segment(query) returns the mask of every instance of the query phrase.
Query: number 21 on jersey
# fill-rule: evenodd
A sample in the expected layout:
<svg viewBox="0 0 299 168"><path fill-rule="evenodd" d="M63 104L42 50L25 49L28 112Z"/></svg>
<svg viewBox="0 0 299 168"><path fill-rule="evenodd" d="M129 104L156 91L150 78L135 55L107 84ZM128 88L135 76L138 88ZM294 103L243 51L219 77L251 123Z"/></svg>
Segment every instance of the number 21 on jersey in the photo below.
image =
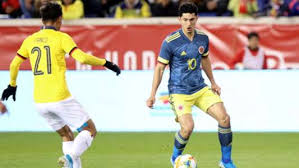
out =
<svg viewBox="0 0 299 168"><path fill-rule="evenodd" d="M44 71L40 70L39 69L39 65L41 58L42 57L43 57L42 53L42 49L39 47L35 47L31 50L31 54L37 53L37 56L34 69L34 75L44 75ZM50 47L48 46L44 46L43 50L44 49L46 50L47 66L47 73L50 74L51 74L51 56Z"/></svg>

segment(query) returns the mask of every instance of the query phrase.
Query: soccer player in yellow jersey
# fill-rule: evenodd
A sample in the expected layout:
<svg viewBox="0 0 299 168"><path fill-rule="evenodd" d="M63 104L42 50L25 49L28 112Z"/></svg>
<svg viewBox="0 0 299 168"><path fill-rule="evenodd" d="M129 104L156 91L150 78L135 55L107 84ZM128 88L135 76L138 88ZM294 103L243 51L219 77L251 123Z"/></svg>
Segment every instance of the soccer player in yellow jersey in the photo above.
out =
<svg viewBox="0 0 299 168"><path fill-rule="evenodd" d="M185 3L182 3L179 8L179 20L181 24L181 28L170 35L163 41L157 65L155 69L151 94L147 102L147 106L152 108L155 101L155 95L162 78L164 70L168 64L170 68L170 75L168 88L170 95L170 102L175 113L178 121L181 127L180 131L176 133L173 153L171 159L172 165L180 154L181 155L193 130L194 124L191 112L193 106L196 106L218 121L218 133L221 146L222 157L219 164L220 168L236 168L231 159L232 139L232 134L230 126L230 118L226 111L222 101L220 97L221 89L216 83L213 76L209 55L209 40L207 35L195 29L195 26L198 18L197 15L198 11L197 7L194 3L189 2ZM202 68L211 82L211 88L206 85L202 76Z"/></svg>
<svg viewBox="0 0 299 168"><path fill-rule="evenodd" d="M16 91L17 87L16 82L19 68L22 62L29 58L34 76L34 99L37 108L41 116L45 118L49 124L62 138L62 147L64 156L59 159L60 166L70 168L80 168L81 164L80 157L84 151L88 149L96 135L96 130L95 125L88 115L81 106L71 95L67 87L65 76L66 67L65 58L66 53L82 63L96 66L101 65L113 71L119 76L120 70L118 66L106 60L89 55L80 50L70 36L65 33L59 31L62 23L62 10L59 4L52 2L41 7L40 10L44 26L37 32L26 38L17 53L10 66L10 83L7 89L3 90L2 100L6 100L12 95L14 100L16 100ZM75 139L70 127L77 129L79 133Z"/></svg>

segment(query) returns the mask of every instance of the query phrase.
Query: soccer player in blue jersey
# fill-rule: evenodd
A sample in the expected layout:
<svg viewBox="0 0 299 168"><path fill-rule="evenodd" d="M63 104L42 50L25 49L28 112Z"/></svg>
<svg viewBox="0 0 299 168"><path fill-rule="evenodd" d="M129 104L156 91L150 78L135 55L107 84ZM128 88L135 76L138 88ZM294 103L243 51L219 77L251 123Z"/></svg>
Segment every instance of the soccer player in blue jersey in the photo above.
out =
<svg viewBox="0 0 299 168"><path fill-rule="evenodd" d="M221 146L222 157L219 164L220 168L236 168L231 159L232 139L232 134L230 124L230 118L226 111L222 101L219 95L221 94L221 89L216 83L213 76L210 59L209 58L209 40L207 35L194 28L198 19L197 14L198 10L195 4L190 2L181 4L179 8L179 20L182 28L172 33L163 41L157 65L155 69L151 95L147 101L147 106L152 108L155 101L155 95L162 78L166 66L169 65L170 69L170 75L168 88L170 95L170 102L176 115L176 121L180 123L181 128L180 131L175 134L175 139L173 153L171 159L172 164L179 155L181 155L194 128L194 123L191 112L192 106L196 106L217 120L219 126L218 131L219 139ZM206 85L202 76L201 69L203 69L211 83L211 87Z"/></svg>

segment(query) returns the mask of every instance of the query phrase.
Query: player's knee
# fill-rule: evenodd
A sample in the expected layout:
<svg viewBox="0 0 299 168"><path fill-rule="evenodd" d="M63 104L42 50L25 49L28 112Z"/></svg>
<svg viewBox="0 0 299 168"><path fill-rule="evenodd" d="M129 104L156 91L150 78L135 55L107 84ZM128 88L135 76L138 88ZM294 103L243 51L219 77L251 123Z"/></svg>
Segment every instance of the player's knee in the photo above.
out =
<svg viewBox="0 0 299 168"><path fill-rule="evenodd" d="M92 127L90 131L93 138L94 137L97 135L97 131L95 127L93 127L93 129Z"/></svg>
<svg viewBox="0 0 299 168"><path fill-rule="evenodd" d="M74 139L74 135L72 131L68 132L68 139L71 141L75 140Z"/></svg>
<svg viewBox="0 0 299 168"><path fill-rule="evenodd" d="M88 125L89 131L90 131L92 136L95 137L97 133L97 131L95 125L91 119L89 122L88 120Z"/></svg>
<svg viewBox="0 0 299 168"><path fill-rule="evenodd" d="M89 126L84 128L83 130L85 130L89 131L92 137L95 137L97 133L96 127L93 125L89 125Z"/></svg>
<svg viewBox="0 0 299 168"><path fill-rule="evenodd" d="M75 140L74 139L74 135L72 131L69 127L65 127L64 131L65 130L66 137L71 141Z"/></svg>
<svg viewBox="0 0 299 168"><path fill-rule="evenodd" d="M226 127L230 126L230 117L227 113L226 115L222 116L221 117L219 120L219 125Z"/></svg>
<svg viewBox="0 0 299 168"><path fill-rule="evenodd" d="M58 131L59 134L64 141L73 141L74 140L74 136L72 131L68 128L63 128L63 129Z"/></svg>

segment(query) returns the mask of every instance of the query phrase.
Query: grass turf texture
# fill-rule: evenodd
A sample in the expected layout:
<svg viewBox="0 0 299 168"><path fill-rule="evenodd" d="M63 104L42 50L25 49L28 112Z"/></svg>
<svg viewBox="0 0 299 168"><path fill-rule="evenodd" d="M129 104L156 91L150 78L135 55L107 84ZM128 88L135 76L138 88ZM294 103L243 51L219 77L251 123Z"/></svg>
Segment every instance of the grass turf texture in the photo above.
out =
<svg viewBox="0 0 299 168"><path fill-rule="evenodd" d="M83 168L171 168L169 160L172 151L174 133L99 133L94 141L92 146L82 157ZM297 168L299 164L299 133L234 133L233 158L236 164L240 168ZM60 138L54 133L0 133L0 168L33 168L37 167L48 168L53 168L58 167L56 163L58 157L62 155ZM199 168L217 168L218 163L220 156L220 152L217 133L194 133L191 138L184 153L189 153L199 160Z"/></svg>

